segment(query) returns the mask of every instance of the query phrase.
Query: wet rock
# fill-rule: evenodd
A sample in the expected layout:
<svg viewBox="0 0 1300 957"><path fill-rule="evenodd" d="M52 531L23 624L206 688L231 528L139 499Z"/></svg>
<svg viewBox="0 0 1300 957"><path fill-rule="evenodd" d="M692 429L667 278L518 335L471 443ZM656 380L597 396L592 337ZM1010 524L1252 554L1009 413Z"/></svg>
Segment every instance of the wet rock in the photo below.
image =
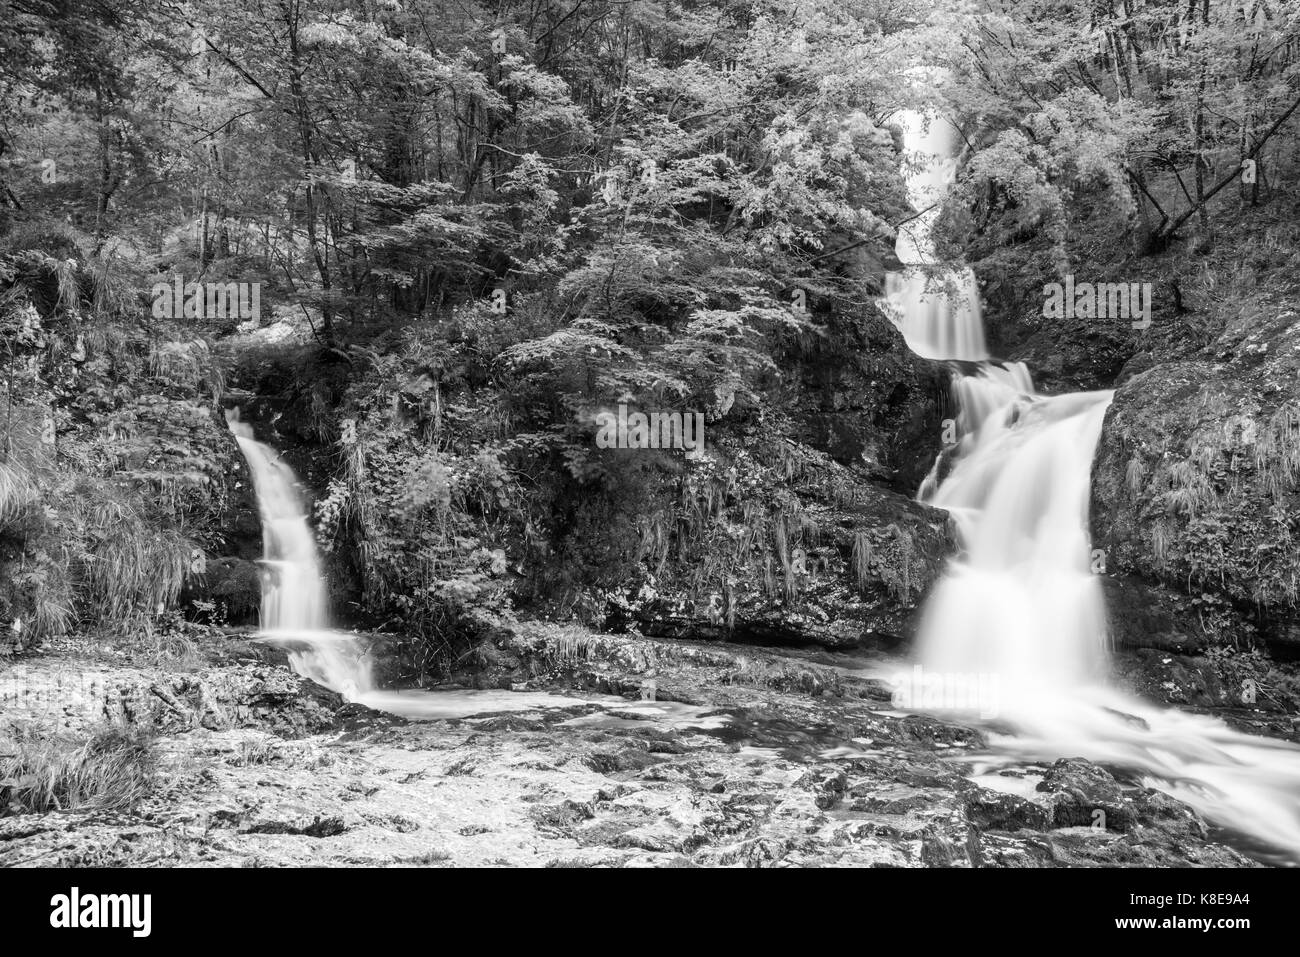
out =
<svg viewBox="0 0 1300 957"><path fill-rule="evenodd" d="M1144 648L1185 654L1203 651L1215 642L1215 634L1205 628L1197 608L1187 596L1161 586L1145 582L1133 575L1106 575L1102 579L1107 614L1108 632L1116 646L1122 649L1137 649Z"/></svg>
<svg viewBox="0 0 1300 957"><path fill-rule="evenodd" d="M975 729L943 721L929 715L913 714L903 719L902 726L914 740L935 744L970 746L978 746L984 743L983 735Z"/></svg>
<svg viewBox="0 0 1300 957"><path fill-rule="evenodd" d="M980 837L977 831L956 824L945 828L932 827L923 835L920 856L921 863L929 867L966 867L977 866L980 859Z"/></svg>
<svg viewBox="0 0 1300 957"><path fill-rule="evenodd" d="M630 600L627 615L649 637L723 640L762 646L818 645L831 648L883 645L891 648L912 635L920 602L956 545L947 515L894 492L859 485L851 498L836 503L804 502L798 520L779 515L763 526L776 542L766 554L758 552L730 568L727 588L703 600L665 574Z"/></svg>
<svg viewBox="0 0 1300 957"><path fill-rule="evenodd" d="M603 774L611 774L642 770L664 759L646 751L635 748L626 748L616 751L605 750L593 752L584 760L589 768Z"/></svg>
<svg viewBox="0 0 1300 957"><path fill-rule="evenodd" d="M282 820L282 819L259 821L250 824L243 828L244 833L253 834L277 834L298 835L316 838L335 837L347 831L348 827L342 817L317 815L310 820L302 819Z"/></svg>
<svg viewBox="0 0 1300 957"><path fill-rule="evenodd" d="M1103 830L1126 831L1137 821L1134 809L1118 783L1108 771L1082 759L1060 759L1050 766L1043 779L1037 786L1037 790L1047 795L1052 825L1057 828L1078 827L1092 827Z"/></svg>
<svg viewBox="0 0 1300 957"><path fill-rule="evenodd" d="M613 845L618 848L633 848L662 853L680 853L693 843L689 834L685 834L665 823L659 823L654 825L635 827L623 832L614 840Z"/></svg>
<svg viewBox="0 0 1300 957"><path fill-rule="evenodd" d="M161 787L129 814L0 816L0 866L180 863L277 866L442 865L892 867L1186 865L1244 866L1249 859L1222 846L1197 816L1178 802L1080 760L1059 762L1043 776L1042 806L988 790L971 780L961 744L970 730L875 710L871 700L737 682L736 649L603 636L595 642L570 632L562 678L593 668L617 683L653 668L659 685L679 686L708 704L698 707L638 700L633 680L625 703L574 697L574 707L518 713L519 723L499 723L502 714L429 721L374 721L343 730L342 722L293 740L272 732L292 686L255 674L280 670L259 664L232 664L184 676L202 682L208 701L169 677L148 700L172 722L158 739ZM518 657L518 668L547 667L557 660L554 633ZM200 720L236 698L250 708L247 727ZM1107 830L1071 825L1096 805L1108 810ZM740 649L776 673L796 665L774 653ZM1133 819L1123 831L1113 825L1127 810ZM804 657L796 667L821 670ZM533 676L529 688L549 687Z"/></svg>
<svg viewBox="0 0 1300 957"><path fill-rule="evenodd" d="M1208 655L1187 656L1142 649L1137 651L1116 654L1112 669L1115 680L1125 688L1149 700L1172 706L1213 712L1237 730L1300 742L1300 667L1291 662L1277 662L1258 652L1235 654L1220 650Z"/></svg>
<svg viewBox="0 0 1300 957"><path fill-rule="evenodd" d="M1145 698L1165 704L1203 707L1242 705L1240 687L1226 681L1212 661L1206 658L1164 653L1150 649L1141 650L1117 656L1114 662L1114 670L1124 683Z"/></svg>
<svg viewBox="0 0 1300 957"><path fill-rule="evenodd" d="M1293 585L1300 573L1300 554L1292 543L1294 532L1286 517L1300 510L1300 487L1294 468L1295 428L1300 415L1300 315L1289 300L1265 292L1250 308L1221 316L1222 332L1198 354L1178 356L1172 343L1159 347L1172 360L1155 362L1122 383L1108 412L1095 462L1091 512L1094 545L1105 552L1109 572L1160 583L1185 596L1216 645L1239 645L1256 633L1277 657L1300 658L1300 610ZM1158 633L1185 632L1183 625L1159 627Z"/></svg>
<svg viewBox="0 0 1300 957"><path fill-rule="evenodd" d="M933 800L933 792L909 787L896 786L877 789L873 788L867 796L852 800L851 809L858 811L878 812L884 814L899 815L930 806Z"/></svg>
<svg viewBox="0 0 1300 957"><path fill-rule="evenodd" d="M953 790L960 790L970 785L958 770L950 766L938 762L924 763L916 759L902 758L890 770L891 779L896 782L918 788L943 788ZM904 720L905 725L910 718Z"/></svg>
<svg viewBox="0 0 1300 957"><path fill-rule="evenodd" d="M403 834L410 833L419 830L421 826L419 822L401 814L380 814L376 815L363 815L365 822Z"/></svg>
<svg viewBox="0 0 1300 957"><path fill-rule="evenodd" d="M104 722L150 726L164 733L202 727L211 730L247 727L263 728L283 737L298 737L335 728L343 704L340 696L283 669L259 665L213 668L190 673L172 674L137 669L53 662L46 666L19 663L6 672L0 692L5 698L4 721L45 725L62 730L77 730Z"/></svg>
<svg viewBox="0 0 1300 957"><path fill-rule="evenodd" d="M560 804L543 806L530 809L529 813L533 820L540 825L553 828L567 828L581 821L592 819L596 815L590 804L566 800Z"/></svg>
<svg viewBox="0 0 1300 957"><path fill-rule="evenodd" d="M1014 831L1022 829L1045 830L1053 824L1053 809L1014 794L983 788L975 788L964 795L967 816L974 826L984 829Z"/></svg>
<svg viewBox="0 0 1300 957"><path fill-rule="evenodd" d="M1147 789L1135 801L1137 823L1140 828L1158 828L1163 839L1169 842L1202 842L1208 837L1208 827L1195 810L1163 792Z"/></svg>
<svg viewBox="0 0 1300 957"><path fill-rule="evenodd" d="M936 450L948 380L942 364L920 359L903 346L897 329L876 309L836 317L851 345L821 351L799 367L799 387L791 392L799 438L813 447L826 452L837 462L865 467L873 478L909 495L919 486Z"/></svg>
<svg viewBox="0 0 1300 957"><path fill-rule="evenodd" d="M829 810L841 801L848 788L848 776L843 770L837 769L819 771L815 776L815 788L818 793L815 800L817 807L821 810Z"/></svg>

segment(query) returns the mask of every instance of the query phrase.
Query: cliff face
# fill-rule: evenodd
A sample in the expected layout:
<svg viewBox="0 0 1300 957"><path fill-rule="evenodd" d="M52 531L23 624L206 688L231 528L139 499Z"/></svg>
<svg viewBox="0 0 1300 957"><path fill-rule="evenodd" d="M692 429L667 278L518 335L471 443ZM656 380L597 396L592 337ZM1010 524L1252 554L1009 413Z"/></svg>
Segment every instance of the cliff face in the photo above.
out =
<svg viewBox="0 0 1300 957"><path fill-rule="evenodd" d="M712 448L714 462L677 485L659 488L661 508L652 511L652 533L641 537L643 558L636 577L612 602L611 623L634 622L649 635L724 637L761 644L818 644L837 648L871 641L892 644L911 638L919 605L956 545L946 514L914 502L915 492L938 452L940 413L948 375L941 365L912 356L895 329L871 306L857 316L831 318L832 337L787 370L788 417L771 428L754 427L722 433Z"/></svg>
<svg viewBox="0 0 1300 957"><path fill-rule="evenodd" d="M645 634L678 637L716 637L762 644L846 646L878 642L891 645L911 637L920 603L955 545L947 515L891 490L870 483L821 454L787 440L721 448L731 466L684 487L682 496L651 516L637 579L614 593L607 625L637 624Z"/></svg>
<svg viewBox="0 0 1300 957"><path fill-rule="evenodd" d="M1254 632L1274 650L1292 657L1300 653L1300 610L1296 609L1300 574L1300 487L1300 314L1282 303L1270 302L1231 318L1214 342L1194 359L1154 364L1121 384L1108 417L1095 466L1093 504L1094 543L1107 551L1111 571L1134 575L1185 593L1184 611L1194 611L1197 623L1216 641L1238 641Z"/></svg>

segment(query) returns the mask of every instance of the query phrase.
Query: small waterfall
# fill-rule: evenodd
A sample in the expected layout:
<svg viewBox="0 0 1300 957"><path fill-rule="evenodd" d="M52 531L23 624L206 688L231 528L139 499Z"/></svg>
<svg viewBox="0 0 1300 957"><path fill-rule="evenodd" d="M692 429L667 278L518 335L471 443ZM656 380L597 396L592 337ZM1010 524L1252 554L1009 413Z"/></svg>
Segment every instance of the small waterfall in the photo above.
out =
<svg viewBox="0 0 1300 957"><path fill-rule="evenodd" d="M935 265L935 252L930 232L939 202L956 172L952 157L956 131L941 119L928 122L922 114L906 111L899 116L907 152L915 155L916 171L907 177L909 199L921 213L900 228L895 254L907 269L886 275L884 308L900 331L912 352L925 358L979 361L989 359L985 343L978 289L974 273L970 269L946 270L943 276L935 279L925 267Z"/></svg>
<svg viewBox="0 0 1300 957"><path fill-rule="evenodd" d="M987 361L978 302L946 300L955 284L958 296L978 300L974 280L961 270L947 291L927 291L916 265L888 277L884 303L911 350L930 359L980 361L973 373L954 372L958 442L942 454L920 489L920 499L953 515L962 549L937 582L923 610L916 650L920 673L937 677L945 687L992 690L993 700L942 706L974 720L998 717L989 741L999 752L993 763L1079 757L1136 771L1144 784L1174 795L1217 824L1284 851L1300 862L1300 747L1236 732L1217 719L1154 707L1109 687L1105 606L1099 578L1092 572L1087 520L1092 462L1112 392L1102 391L1049 397L1037 395L1025 365ZM935 155L912 184L915 203L928 203L953 169L936 147L943 139L910 114L905 123L908 150ZM904 264L928 263L933 250L925 216L920 226L898 239L897 252Z"/></svg>
<svg viewBox="0 0 1300 957"><path fill-rule="evenodd" d="M294 671L354 701L374 690L370 670L357 640L351 635L327 629L326 596L315 542L293 471L272 448L254 438L253 429L232 413L227 421L248 464L253 480L263 531L264 545L260 639L285 648Z"/></svg>
<svg viewBox="0 0 1300 957"><path fill-rule="evenodd" d="M915 267L900 273L891 273L886 276L884 304L888 315L903 335L911 351L924 358L977 361L989 359L984 338L978 291L973 270L956 271L938 284L923 269Z"/></svg>

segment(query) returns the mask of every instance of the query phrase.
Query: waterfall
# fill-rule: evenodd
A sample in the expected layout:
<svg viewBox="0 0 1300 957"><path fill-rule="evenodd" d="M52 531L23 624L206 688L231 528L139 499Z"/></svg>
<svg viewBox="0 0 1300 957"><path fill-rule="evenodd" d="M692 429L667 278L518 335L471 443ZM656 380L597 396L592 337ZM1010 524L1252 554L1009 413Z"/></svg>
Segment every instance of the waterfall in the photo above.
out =
<svg viewBox="0 0 1300 957"><path fill-rule="evenodd" d="M916 645L917 672L939 679L935 687L981 690L996 701L944 701L936 708L976 720L998 718L989 735L1000 762L1080 757L1136 772L1144 785L1164 790L1195 808L1211 822L1287 852L1300 862L1300 747L1233 731L1217 719L1155 707L1110 687L1104 596L1092 567L1088 529L1091 465L1112 393L1104 391L1040 397L1024 364L992 362L985 352L977 289L968 269L955 271L956 282L924 284L920 266L930 264L929 214L898 239L897 252L907 270L887 276L885 307L914 353L933 359L979 361L973 372L954 367L957 443L942 454L920 489L920 500L951 513L962 551L950 562L923 607ZM930 157L909 180L915 204L934 203L954 171L941 147L952 141L913 113L904 117L906 149Z"/></svg>
<svg viewBox="0 0 1300 957"><path fill-rule="evenodd" d="M955 272L941 281L950 288L935 288L936 282L918 265L900 273L891 273L886 276L885 299L888 314L903 335L911 351L924 358L976 361L988 359L975 276L970 269Z"/></svg>
<svg viewBox="0 0 1300 957"><path fill-rule="evenodd" d="M944 673L999 674L1002 694L1025 685L1065 687L1103 675L1106 663L1104 603L1098 577L1091 573L1086 520L1091 460L1111 393L1096 392L1045 399L1016 398L984 419L968 450L928 498L928 503L953 514L965 552L936 586L922 620L917 649L923 667ZM999 389L989 380L967 376L966 388Z"/></svg>
<svg viewBox="0 0 1300 957"><path fill-rule="evenodd" d="M929 122L920 114L908 111L900 116L906 150L914 155L918 168L907 177L908 197L921 213L900 228L895 250L906 270L887 275L883 305L913 352L925 358L976 361L988 359L980 310L980 299L974 273L971 269L947 270L937 279L925 267L935 264L935 252L930 232L938 205L956 170L951 156L956 132L940 119Z"/></svg>
<svg viewBox="0 0 1300 957"><path fill-rule="evenodd" d="M431 692L420 690L389 690L376 688L369 659L356 636L328 628L326 593L316 545L294 472L270 446L256 440L252 428L239 420L237 411L228 415L228 423L249 466L258 503L264 542L260 641L285 649L295 672L343 696L348 701L409 718L426 719L487 711L510 710L523 706L549 706L556 702L569 703L572 699L549 695L509 696L507 701L495 692Z"/></svg>
<svg viewBox="0 0 1300 957"><path fill-rule="evenodd" d="M260 640L285 648L294 671L354 701L374 690L369 667L356 637L327 629L326 594L316 545L294 472L270 446L256 440L251 426L238 420L237 412L228 415L228 422L252 475L263 531L262 588Z"/></svg>

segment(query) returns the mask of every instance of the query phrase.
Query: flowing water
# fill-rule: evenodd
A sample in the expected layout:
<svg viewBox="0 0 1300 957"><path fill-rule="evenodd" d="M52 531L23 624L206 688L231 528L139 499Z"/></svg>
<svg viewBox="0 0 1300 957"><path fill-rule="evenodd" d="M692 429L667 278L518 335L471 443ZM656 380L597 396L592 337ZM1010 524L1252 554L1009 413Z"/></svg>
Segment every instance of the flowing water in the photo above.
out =
<svg viewBox="0 0 1300 957"><path fill-rule="evenodd" d="M327 602L316 545L293 471L270 446L256 440L251 426L232 415L227 421L250 468L263 528L262 591L260 640L285 648L294 671L356 702L375 692L370 667L358 639L346 633L330 630L327 625Z"/></svg>
<svg viewBox="0 0 1300 957"><path fill-rule="evenodd" d="M627 704L622 698L590 696L585 698L538 692L385 690L377 688L363 642L355 635L328 628L327 598L317 549L295 473L270 446L257 440L250 425L239 421L236 412L227 419L252 474L262 524L264 552L259 640L284 649L295 672L343 696L348 701L416 720L460 718L478 714L550 708L566 708L587 703L608 707Z"/></svg>
<svg viewBox="0 0 1300 957"><path fill-rule="evenodd" d="M901 119L906 149L917 158L918 165L907 177L909 197L920 214L900 228L896 251L906 269L886 276L885 304L912 351L925 358L976 361L987 359L978 290L972 269L934 271L936 259L930 230L938 211L937 206L954 174L953 150L956 137L951 127L941 122L928 123L918 114L908 112Z"/></svg>
<svg viewBox="0 0 1300 957"><path fill-rule="evenodd" d="M968 270L937 269L929 233L933 209L901 231L897 249L905 269L888 277L883 303L912 351L929 358L953 361L958 441L936 464L919 493L924 502L950 511L964 552L950 563L925 607L915 654L921 675L964 679L941 686L976 691L985 697L966 713L973 721L996 716L985 766L1077 756L1136 772L1144 782L1181 798L1218 825L1281 849L1300 862L1300 747L1235 732L1215 719L1151 706L1107 686L1108 657L1103 595L1090 565L1087 513L1091 465L1111 392L1039 396L1024 364L992 361L987 352L975 276ZM356 702L416 718L448 718L516 708L564 707L584 700L564 696L380 691L375 688L367 659L357 637L329 629L317 550L293 471L238 418L229 422L252 472L265 534L261 639L285 647L296 671ZM909 179L913 201L923 210L937 204L953 174L951 132L911 114L905 118L907 149L932 156ZM697 713L654 712L659 718L699 727L729 726L729 720ZM582 717L574 721L608 727L631 719L613 714ZM587 700L599 708L629 709L621 699ZM776 729L772 746L796 734L797 729ZM939 710L959 711L940 699Z"/></svg>
<svg viewBox="0 0 1300 957"><path fill-rule="evenodd" d="M976 287L967 270L958 271L948 291L925 287L923 267L934 264L925 216L898 240L897 251L906 271L889 277L884 304L912 351L929 358L980 362L977 367L954 366L953 396L958 408L958 444L943 455L921 488L920 499L952 513L963 552L951 561L924 607L916 649L918 672L937 692L937 707L977 719L996 713L998 723L989 740L1004 761L1081 757L1136 772L1146 785L1164 790L1199 810L1212 823L1281 849L1295 862L1300 860L1300 747L1233 731L1217 719L1151 706L1106 685L1109 664L1104 600L1098 577L1092 573L1088 523L1091 465L1112 393L1104 391L1052 396L1038 396L1025 365L992 362L987 356ZM919 170L908 180L918 209L934 202L953 174L950 137L915 115L905 117L905 148L923 155ZM992 700L944 702L943 691L977 689ZM950 293L960 297L952 306L941 301Z"/></svg>

